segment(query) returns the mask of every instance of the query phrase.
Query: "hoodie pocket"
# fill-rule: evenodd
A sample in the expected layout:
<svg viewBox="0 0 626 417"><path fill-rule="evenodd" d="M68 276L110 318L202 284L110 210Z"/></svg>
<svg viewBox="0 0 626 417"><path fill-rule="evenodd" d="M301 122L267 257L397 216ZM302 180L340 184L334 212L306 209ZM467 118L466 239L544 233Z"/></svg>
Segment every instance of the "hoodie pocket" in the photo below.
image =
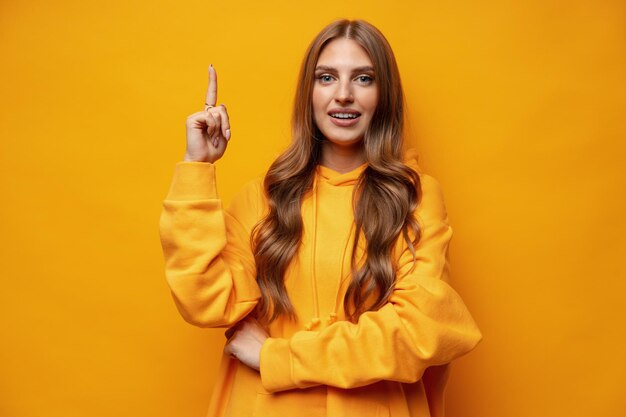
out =
<svg viewBox="0 0 626 417"><path fill-rule="evenodd" d="M389 393L384 380L365 386L348 389L343 389L332 387L328 387L328 417L345 417L349 416L360 417L405 417L405 414L397 414L391 412Z"/></svg>
<svg viewBox="0 0 626 417"><path fill-rule="evenodd" d="M298 389L283 391L275 393L257 392L252 417L292 416L296 415L310 417L326 417L326 391L324 386L305 389Z"/></svg>

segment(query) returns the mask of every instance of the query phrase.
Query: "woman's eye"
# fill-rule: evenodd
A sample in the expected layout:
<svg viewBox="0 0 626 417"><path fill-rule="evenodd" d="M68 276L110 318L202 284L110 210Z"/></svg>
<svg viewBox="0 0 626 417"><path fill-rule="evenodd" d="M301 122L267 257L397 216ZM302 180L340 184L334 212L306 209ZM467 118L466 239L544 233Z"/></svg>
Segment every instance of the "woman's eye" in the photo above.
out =
<svg viewBox="0 0 626 417"><path fill-rule="evenodd" d="M355 78L356 81L363 84L371 84L373 81L373 77L372 77L368 75L360 75ZM327 74L324 74L317 76L317 79L321 81L323 83L328 83L332 82L334 78L332 75Z"/></svg>

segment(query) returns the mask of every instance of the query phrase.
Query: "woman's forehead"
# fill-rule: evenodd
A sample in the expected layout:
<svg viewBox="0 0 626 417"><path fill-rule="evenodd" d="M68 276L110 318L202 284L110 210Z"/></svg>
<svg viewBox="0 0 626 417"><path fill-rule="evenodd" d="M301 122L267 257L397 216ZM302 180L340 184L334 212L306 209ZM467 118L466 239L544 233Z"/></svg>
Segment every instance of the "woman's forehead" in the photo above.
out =
<svg viewBox="0 0 626 417"><path fill-rule="evenodd" d="M324 47L318 59L316 67L329 67L340 71L347 69L351 70L357 67L373 67L373 64L368 54L364 48L354 40L346 38L339 38L331 41Z"/></svg>

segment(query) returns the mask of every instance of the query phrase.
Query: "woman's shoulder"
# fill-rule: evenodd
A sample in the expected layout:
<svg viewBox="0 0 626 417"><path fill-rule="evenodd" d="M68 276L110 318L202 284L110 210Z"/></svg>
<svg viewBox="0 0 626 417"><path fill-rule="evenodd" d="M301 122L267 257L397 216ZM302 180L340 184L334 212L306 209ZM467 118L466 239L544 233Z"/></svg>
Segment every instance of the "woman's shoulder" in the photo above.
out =
<svg viewBox="0 0 626 417"><path fill-rule="evenodd" d="M419 158L419 154L416 149L412 148L408 149L404 152L404 163L413 169L419 174L421 173L421 169L418 162Z"/></svg>
<svg viewBox="0 0 626 417"><path fill-rule="evenodd" d="M412 148L405 151L404 156L404 163L415 171L416 171L422 183L426 182L429 189L432 188L440 188L440 185L437 179L423 171L419 164L419 155L416 149Z"/></svg>
<svg viewBox="0 0 626 417"><path fill-rule="evenodd" d="M404 155L404 162L406 164L417 172L420 179L420 187L421 195L420 202L418 206L418 212L428 211L440 217L445 215L445 209L444 196L440 182L434 177L424 172L418 163L419 155L415 149L408 149Z"/></svg>
<svg viewBox="0 0 626 417"><path fill-rule="evenodd" d="M255 223L264 215L267 204L264 194L263 176L259 176L247 181L234 196L229 205L228 212L235 217L239 219L247 219L247 222Z"/></svg>

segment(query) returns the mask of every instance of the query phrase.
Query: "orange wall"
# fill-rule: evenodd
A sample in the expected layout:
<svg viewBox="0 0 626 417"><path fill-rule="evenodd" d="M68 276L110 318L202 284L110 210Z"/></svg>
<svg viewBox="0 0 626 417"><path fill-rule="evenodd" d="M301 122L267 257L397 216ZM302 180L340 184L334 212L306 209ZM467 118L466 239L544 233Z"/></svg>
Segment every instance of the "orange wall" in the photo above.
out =
<svg viewBox="0 0 626 417"><path fill-rule="evenodd" d="M617 416L623 414L626 340L624 333L626 277L624 264L625 196L626 7L623 1L385 1L312 2L298 7L287 1L154 2L28 1L3 0L0 6L0 160L1 166L0 299L0 415L9 417L204 416L224 339L221 331L197 329L185 323L176 311L165 282L157 221L175 164L184 155L185 116L202 109L208 64L213 62L219 74L219 101L228 104L234 136L226 156L219 164L219 188L226 201L245 182L263 171L288 141L290 108L297 69L307 44L320 28L337 17L366 18L387 34L399 60L411 117L411 143L420 150L423 167L442 182L455 234L451 252L455 282L484 333L484 340L473 353L455 362L448 392L448 415L458 417Z"/></svg>

